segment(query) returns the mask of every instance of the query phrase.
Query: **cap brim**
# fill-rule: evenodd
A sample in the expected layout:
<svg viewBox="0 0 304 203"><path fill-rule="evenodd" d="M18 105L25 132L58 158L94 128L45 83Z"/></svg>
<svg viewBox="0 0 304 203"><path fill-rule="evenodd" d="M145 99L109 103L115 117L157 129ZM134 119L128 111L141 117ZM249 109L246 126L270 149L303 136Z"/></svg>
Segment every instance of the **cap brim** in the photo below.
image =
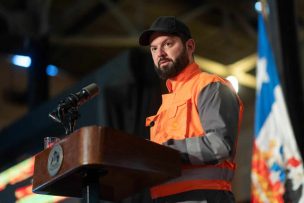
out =
<svg viewBox="0 0 304 203"><path fill-rule="evenodd" d="M177 32L172 32L165 29L151 29L143 31L139 38L139 44L142 46L148 46L150 43L150 38L153 33L156 32L171 34L175 34Z"/></svg>
<svg viewBox="0 0 304 203"><path fill-rule="evenodd" d="M156 31L153 30L146 30L143 32L142 33L139 38L139 44L142 46L146 46L150 44L150 39L151 35Z"/></svg>

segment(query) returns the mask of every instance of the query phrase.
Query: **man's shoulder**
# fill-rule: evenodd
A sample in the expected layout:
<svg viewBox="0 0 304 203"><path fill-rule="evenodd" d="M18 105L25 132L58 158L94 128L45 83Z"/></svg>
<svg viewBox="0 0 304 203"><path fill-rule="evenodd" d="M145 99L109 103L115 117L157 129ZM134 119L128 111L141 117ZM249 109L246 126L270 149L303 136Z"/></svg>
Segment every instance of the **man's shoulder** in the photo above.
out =
<svg viewBox="0 0 304 203"><path fill-rule="evenodd" d="M219 82L226 83L226 80L220 76L216 74L206 72L202 71L193 78L192 77L193 82L198 84L205 85L206 85L213 82Z"/></svg>

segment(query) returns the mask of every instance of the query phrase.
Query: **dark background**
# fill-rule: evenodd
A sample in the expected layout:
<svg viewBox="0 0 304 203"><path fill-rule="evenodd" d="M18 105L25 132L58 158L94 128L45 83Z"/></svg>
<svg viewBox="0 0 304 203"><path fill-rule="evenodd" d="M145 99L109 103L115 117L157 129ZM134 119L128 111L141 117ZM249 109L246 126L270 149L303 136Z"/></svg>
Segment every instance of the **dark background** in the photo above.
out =
<svg viewBox="0 0 304 203"><path fill-rule="evenodd" d="M204 70L226 76L230 74L236 75L240 83L239 93L245 104L244 119L239 141L237 159L238 167L234 183L234 190L238 202L247 202L250 198L250 189L251 149L253 136L255 88L255 63L250 62L249 58L255 57L257 49L257 14L254 8L255 1L245 0L226 1L222 0L157 0L153 1L143 0L73 0L0 0L0 149L0 171L4 170L42 150L42 138L49 135L64 135L63 129L49 119L47 115L57 104L60 99L71 93L79 90L88 84L95 82L102 88L99 96L81 107L81 116L76 127L94 124L112 126L143 138L148 137L148 132L144 125L145 117L154 113L160 102L160 93L164 91L163 84L154 73L150 56L146 49L138 46L137 39L141 31L147 28L158 15L175 15L188 24L196 41L196 56ZM304 2L299 0L286 1L278 0L270 4L270 16L267 23L275 49L279 71L299 147L303 150L303 83L303 70ZM33 61L32 66L28 69L21 69L9 63L11 55L17 53L31 56ZM47 64L53 64L59 67L60 73L55 77L47 77L44 70Z"/></svg>

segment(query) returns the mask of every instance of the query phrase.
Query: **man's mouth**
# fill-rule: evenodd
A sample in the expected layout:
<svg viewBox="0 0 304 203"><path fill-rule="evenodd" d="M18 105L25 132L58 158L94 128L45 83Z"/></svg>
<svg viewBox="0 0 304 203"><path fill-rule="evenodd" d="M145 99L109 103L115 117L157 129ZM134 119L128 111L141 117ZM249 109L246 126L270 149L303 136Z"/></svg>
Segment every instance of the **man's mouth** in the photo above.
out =
<svg viewBox="0 0 304 203"><path fill-rule="evenodd" d="M167 59L166 59L162 59L164 60L161 60L158 62L159 66L162 65L166 64L172 61Z"/></svg>

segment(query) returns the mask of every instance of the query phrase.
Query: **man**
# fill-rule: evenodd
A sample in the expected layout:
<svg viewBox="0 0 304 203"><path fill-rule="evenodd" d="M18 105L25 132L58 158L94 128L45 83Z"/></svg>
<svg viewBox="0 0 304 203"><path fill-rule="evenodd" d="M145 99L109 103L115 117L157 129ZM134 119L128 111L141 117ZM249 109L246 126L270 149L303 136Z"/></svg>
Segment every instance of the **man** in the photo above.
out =
<svg viewBox="0 0 304 203"><path fill-rule="evenodd" d="M235 168L234 158L237 140L237 136L243 110L242 103L228 81L218 76L202 72L194 60L195 42L192 38L188 27L182 22L171 16L162 16L155 20L151 27L140 35L139 44L143 46L149 45L156 71L161 78L165 80L169 93L162 96L162 103L156 115L147 118L146 125L150 126L151 140L157 143L162 144L180 151L182 162L182 176L152 188L151 193L154 202L185 202L224 203L235 202L231 189L231 183Z"/></svg>

